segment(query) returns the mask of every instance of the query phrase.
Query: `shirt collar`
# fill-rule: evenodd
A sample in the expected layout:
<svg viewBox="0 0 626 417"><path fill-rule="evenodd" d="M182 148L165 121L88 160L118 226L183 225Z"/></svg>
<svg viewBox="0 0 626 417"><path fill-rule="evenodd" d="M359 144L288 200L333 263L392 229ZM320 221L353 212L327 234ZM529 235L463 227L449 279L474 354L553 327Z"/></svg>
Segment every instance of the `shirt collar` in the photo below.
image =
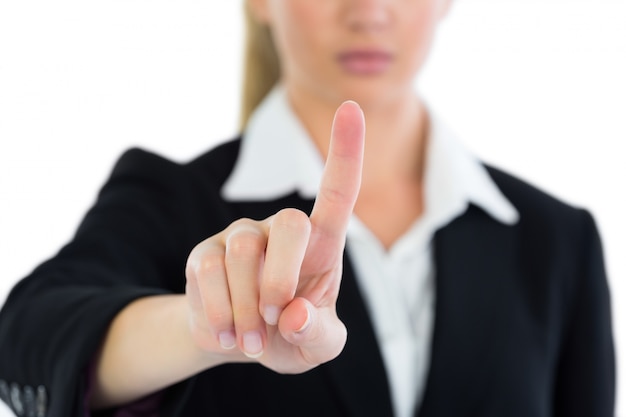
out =
<svg viewBox="0 0 626 417"><path fill-rule="evenodd" d="M430 218L436 224L438 218L442 218L442 223L449 219L449 214L466 207L470 203L477 205L498 221L511 225L518 221L519 215L516 209L503 194L492 179L484 165L470 152L463 145L456 135L433 112L429 112L430 119L429 134L425 171L425 216Z"/></svg>
<svg viewBox="0 0 626 417"><path fill-rule="evenodd" d="M243 136L239 157L231 174L222 188L222 196L228 201L260 201L274 199L296 191L304 198L313 199L318 190L324 164L321 156L302 125L291 109L284 89L279 86L272 90L252 115ZM425 209L424 216L434 223L445 223L453 213L458 213L471 202L480 207L497 220L506 224L515 224L519 216L517 211L501 192L478 159L465 149L453 133L430 111L430 124L425 171Z"/></svg>
<svg viewBox="0 0 626 417"><path fill-rule="evenodd" d="M284 89L277 87L271 91L253 113L244 132L239 156L234 168L222 189L222 196L228 200L270 200L296 191L305 199L314 199L318 190L324 163L320 154L297 117L291 109Z"/></svg>

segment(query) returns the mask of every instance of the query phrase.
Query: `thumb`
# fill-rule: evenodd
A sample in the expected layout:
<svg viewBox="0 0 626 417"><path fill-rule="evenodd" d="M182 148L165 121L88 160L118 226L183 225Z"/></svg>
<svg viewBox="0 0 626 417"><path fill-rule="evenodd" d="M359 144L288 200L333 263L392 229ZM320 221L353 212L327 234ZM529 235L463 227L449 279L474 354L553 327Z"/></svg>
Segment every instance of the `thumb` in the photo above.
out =
<svg viewBox="0 0 626 417"><path fill-rule="evenodd" d="M344 348L347 338L347 331L345 326L337 316L334 306L317 308L305 298L296 297L285 309L281 315L278 325L279 330L283 338L293 345L299 347L303 358L309 365L314 366L330 361L339 355Z"/></svg>

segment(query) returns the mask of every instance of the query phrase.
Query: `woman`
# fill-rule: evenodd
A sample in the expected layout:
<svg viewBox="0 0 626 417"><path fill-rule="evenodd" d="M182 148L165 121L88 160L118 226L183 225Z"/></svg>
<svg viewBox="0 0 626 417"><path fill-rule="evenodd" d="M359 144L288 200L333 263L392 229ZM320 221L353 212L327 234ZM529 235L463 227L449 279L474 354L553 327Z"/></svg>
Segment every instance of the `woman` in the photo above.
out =
<svg viewBox="0 0 626 417"><path fill-rule="evenodd" d="M466 152L428 110L411 86L428 53L436 27L450 6L447 0L351 0L314 2L303 0L250 0L249 79L243 138L228 143L182 166L135 149L124 155L70 244L15 287L0 316L0 392L17 413L57 416L124 413L172 415L351 415L610 416L613 408L614 375L609 299L598 236L590 215L567 206L496 169L482 165Z"/></svg>

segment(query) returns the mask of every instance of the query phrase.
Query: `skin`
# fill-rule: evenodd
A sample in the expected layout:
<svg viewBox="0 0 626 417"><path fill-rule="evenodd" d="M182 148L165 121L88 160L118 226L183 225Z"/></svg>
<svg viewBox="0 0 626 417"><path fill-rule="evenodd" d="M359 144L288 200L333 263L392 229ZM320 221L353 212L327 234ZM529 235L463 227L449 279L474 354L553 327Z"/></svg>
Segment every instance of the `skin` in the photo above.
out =
<svg viewBox="0 0 626 417"><path fill-rule="evenodd" d="M415 80L427 57L438 24L445 16L450 6L450 0L324 0L320 1L300 0L251 0L250 4L257 18L270 26L281 61L282 79L293 108L322 154L326 157L328 148L328 125L339 103L349 99L357 101L363 110L367 121L367 149L365 155L362 187L355 211L358 216L380 240L382 245L389 248L407 229L422 212L422 173L426 134L428 127L424 106L414 88ZM393 57L388 70L374 76L356 76L345 71L337 61L337 54L356 49L373 49L386 51Z"/></svg>
<svg viewBox="0 0 626 417"><path fill-rule="evenodd" d="M302 373L339 355L346 341L347 330L335 313L342 270L342 259L349 217L355 212L387 248L418 218L422 210L421 175L427 125L425 110L412 85L430 47L435 28L449 6L446 0L249 0L256 17L271 26L281 60L283 80L292 106L327 161L320 189L311 216L290 208L258 222L243 218L197 245L188 257L186 294L142 298L130 304L113 320L98 357L91 407L97 408L122 404L173 384L208 368L231 362L257 362L280 373ZM349 74L337 61L337 53L355 48L384 48L393 58L384 71L366 75ZM365 136L364 113L367 120L367 150L364 150Z"/></svg>

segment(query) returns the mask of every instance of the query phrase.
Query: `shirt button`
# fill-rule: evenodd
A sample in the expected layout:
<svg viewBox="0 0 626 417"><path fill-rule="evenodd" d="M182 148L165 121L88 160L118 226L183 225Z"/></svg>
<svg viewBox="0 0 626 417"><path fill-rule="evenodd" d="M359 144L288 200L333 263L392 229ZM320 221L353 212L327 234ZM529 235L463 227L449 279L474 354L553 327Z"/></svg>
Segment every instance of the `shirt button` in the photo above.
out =
<svg viewBox="0 0 626 417"><path fill-rule="evenodd" d="M20 387L16 383L12 383L10 391L11 403L13 410L17 416L22 417L24 414L24 408L22 400L22 393Z"/></svg>

